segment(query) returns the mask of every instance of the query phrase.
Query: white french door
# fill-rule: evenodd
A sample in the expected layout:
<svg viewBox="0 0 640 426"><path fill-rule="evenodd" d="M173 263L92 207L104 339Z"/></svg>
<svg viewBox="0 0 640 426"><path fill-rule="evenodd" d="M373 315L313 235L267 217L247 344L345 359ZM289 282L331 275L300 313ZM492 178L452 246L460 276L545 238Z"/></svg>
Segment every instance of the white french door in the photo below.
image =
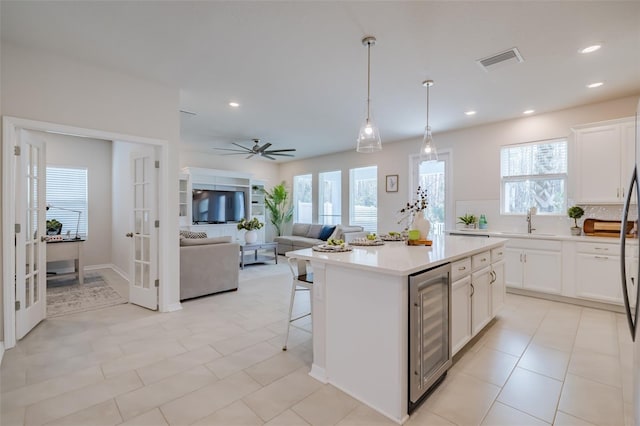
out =
<svg viewBox="0 0 640 426"><path fill-rule="evenodd" d="M419 155L414 155L410 157L410 165L411 181L409 199L415 199L415 191L418 186L427 189L428 195L428 206L426 214L432 225L431 232L434 235L443 234L446 229L452 226L447 220L453 215L452 200L451 202L450 155L448 151L438 153L438 161L426 162L421 160Z"/></svg>
<svg viewBox="0 0 640 426"><path fill-rule="evenodd" d="M129 289L129 302L154 310L158 309L158 289L156 285L158 273L157 243L158 239L158 230L156 226L157 210L157 170L155 166L155 155L153 147L147 147L132 153L130 158L132 206L131 219L131 231L126 235L131 238L131 255Z"/></svg>
<svg viewBox="0 0 640 426"><path fill-rule="evenodd" d="M21 339L41 321L46 317L46 228L45 224L46 204L46 158L45 143L37 139L33 133L26 130L19 130L16 166L16 220L19 226L16 230L16 273L15 277L16 317L16 338Z"/></svg>

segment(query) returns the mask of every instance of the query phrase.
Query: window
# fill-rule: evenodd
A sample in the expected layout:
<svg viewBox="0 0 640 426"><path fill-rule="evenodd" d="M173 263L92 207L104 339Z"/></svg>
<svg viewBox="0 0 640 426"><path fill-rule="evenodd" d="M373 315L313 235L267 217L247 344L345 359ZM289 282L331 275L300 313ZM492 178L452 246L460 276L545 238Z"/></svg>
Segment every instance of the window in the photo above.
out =
<svg viewBox="0 0 640 426"><path fill-rule="evenodd" d="M318 215L319 223L327 225L336 225L341 223L341 171L332 171L328 172L319 173L319 208Z"/></svg>
<svg viewBox="0 0 640 426"><path fill-rule="evenodd" d="M445 161L422 161L419 165L419 187L427 189L428 199L428 206L426 210L426 217L432 223L432 235L439 235L444 233L445 223Z"/></svg>
<svg viewBox="0 0 640 426"><path fill-rule="evenodd" d="M525 214L530 207L536 207L540 214L565 214L567 201L567 139L561 139L506 146L501 148L501 214Z"/></svg>
<svg viewBox="0 0 640 426"><path fill-rule="evenodd" d="M74 238L77 229L78 235L85 237L88 235L88 201L87 168L47 167L46 172L46 195L47 205L46 220L55 219L62 223L62 234L68 234Z"/></svg>
<svg viewBox="0 0 640 426"><path fill-rule="evenodd" d="M306 175L302 175L294 176L293 181L293 192L294 214L294 222L303 223L313 223L312 214L312 177L311 173Z"/></svg>
<svg viewBox="0 0 640 426"><path fill-rule="evenodd" d="M362 226L366 232L377 232L377 166L366 167L353 169L350 170L350 209L349 224Z"/></svg>

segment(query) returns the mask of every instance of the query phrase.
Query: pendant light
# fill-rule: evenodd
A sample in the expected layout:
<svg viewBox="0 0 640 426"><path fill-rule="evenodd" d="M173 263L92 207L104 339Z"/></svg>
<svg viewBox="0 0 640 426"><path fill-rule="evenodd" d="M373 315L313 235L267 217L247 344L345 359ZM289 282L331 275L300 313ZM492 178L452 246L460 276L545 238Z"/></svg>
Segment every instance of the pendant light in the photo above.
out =
<svg viewBox="0 0 640 426"><path fill-rule="evenodd" d="M357 152L364 153L369 153L379 151L382 149L380 136L378 128L375 125L371 117L370 106L370 54L371 46L376 44L376 38L372 36L368 36L362 39L362 44L367 47L368 51L367 80L366 118L360 128L357 140Z"/></svg>
<svg viewBox="0 0 640 426"><path fill-rule="evenodd" d="M437 150L432 138L431 128L429 124L429 88L434 85L433 80L426 80L422 83L426 90L426 99L427 103L426 114L426 125L420 152L420 159L427 162L432 161L438 161Z"/></svg>

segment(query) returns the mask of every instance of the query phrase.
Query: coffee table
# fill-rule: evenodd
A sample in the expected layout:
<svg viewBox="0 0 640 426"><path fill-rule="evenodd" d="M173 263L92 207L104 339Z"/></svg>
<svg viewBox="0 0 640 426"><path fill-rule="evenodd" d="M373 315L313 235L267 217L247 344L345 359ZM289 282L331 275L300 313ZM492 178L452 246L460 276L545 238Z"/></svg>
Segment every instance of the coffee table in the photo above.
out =
<svg viewBox="0 0 640 426"><path fill-rule="evenodd" d="M274 260L276 265L278 263L277 246L277 242L264 242L262 243L240 243L240 266L243 270L245 265L268 262ZM273 256L267 255L259 254L259 250L273 250ZM245 253L250 252L250 250L254 252L253 256L249 255L245 257Z"/></svg>

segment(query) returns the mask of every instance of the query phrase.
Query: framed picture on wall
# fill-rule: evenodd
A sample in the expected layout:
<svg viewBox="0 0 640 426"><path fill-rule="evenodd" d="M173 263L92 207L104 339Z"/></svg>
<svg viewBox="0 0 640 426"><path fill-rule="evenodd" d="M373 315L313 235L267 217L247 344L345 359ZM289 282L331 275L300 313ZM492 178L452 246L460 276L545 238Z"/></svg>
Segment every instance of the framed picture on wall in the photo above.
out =
<svg viewBox="0 0 640 426"><path fill-rule="evenodd" d="M398 192L398 175L387 175L386 178L386 192Z"/></svg>

